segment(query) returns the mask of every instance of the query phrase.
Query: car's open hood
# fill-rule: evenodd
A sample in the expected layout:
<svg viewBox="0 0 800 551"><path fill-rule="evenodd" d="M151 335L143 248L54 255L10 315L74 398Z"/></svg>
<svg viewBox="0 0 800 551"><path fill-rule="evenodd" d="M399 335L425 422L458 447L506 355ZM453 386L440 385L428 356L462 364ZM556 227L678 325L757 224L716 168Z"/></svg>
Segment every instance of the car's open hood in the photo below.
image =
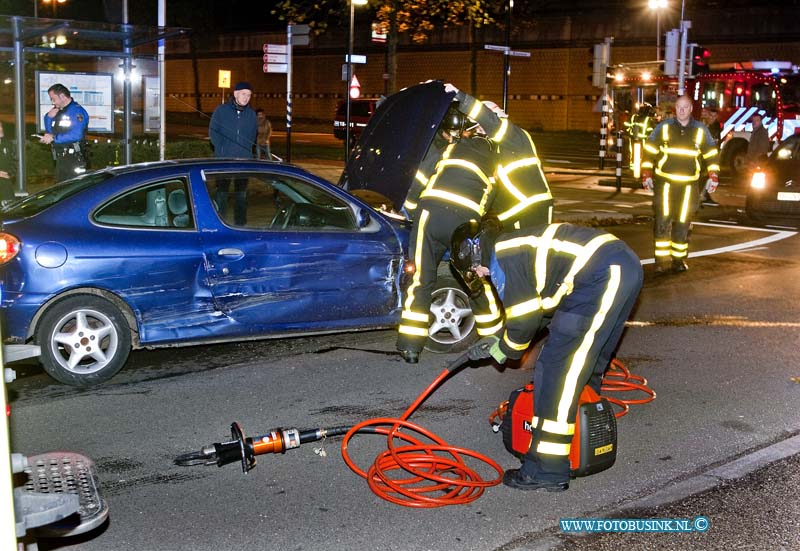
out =
<svg viewBox="0 0 800 551"><path fill-rule="evenodd" d="M340 186L359 196L358 190L367 190L381 194L394 203L387 208L400 209L419 166L455 94L446 93L442 81L432 81L406 88L388 97L379 104L353 151L339 182Z"/></svg>

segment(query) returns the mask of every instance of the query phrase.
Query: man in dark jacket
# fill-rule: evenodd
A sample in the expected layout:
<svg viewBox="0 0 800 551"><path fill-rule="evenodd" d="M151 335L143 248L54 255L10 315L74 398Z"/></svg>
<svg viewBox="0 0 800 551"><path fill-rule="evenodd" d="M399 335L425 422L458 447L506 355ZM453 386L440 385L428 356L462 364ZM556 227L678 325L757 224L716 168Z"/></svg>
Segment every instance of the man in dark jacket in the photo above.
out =
<svg viewBox="0 0 800 551"><path fill-rule="evenodd" d="M214 111L209 128L210 139L214 149L215 158L254 158L254 151L258 130L258 122L256 114L249 105L252 94L252 86L246 82L240 82L235 85L233 95L230 101L221 105ZM246 224L246 200L247 180L234 179L235 202L233 220L233 225L242 226ZM230 193L230 181L221 181L218 185L216 196L217 208L224 221L231 222L227 213L228 198Z"/></svg>

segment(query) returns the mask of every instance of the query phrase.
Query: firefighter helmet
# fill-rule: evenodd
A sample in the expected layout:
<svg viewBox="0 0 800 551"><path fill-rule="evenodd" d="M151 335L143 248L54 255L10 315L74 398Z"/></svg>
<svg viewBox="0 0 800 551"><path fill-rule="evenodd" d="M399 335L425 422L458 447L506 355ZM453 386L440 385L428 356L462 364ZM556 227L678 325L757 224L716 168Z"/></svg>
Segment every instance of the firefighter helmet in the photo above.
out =
<svg viewBox="0 0 800 551"><path fill-rule="evenodd" d="M439 126L440 131L447 133L457 141L461 136L465 123L465 117L455 106L451 106L448 110Z"/></svg>
<svg viewBox="0 0 800 551"><path fill-rule="evenodd" d="M646 103L641 103L639 107L637 112L639 116L653 117L655 114L655 110L651 104L644 102Z"/></svg>
<svg viewBox="0 0 800 551"><path fill-rule="evenodd" d="M502 232L502 226L496 218L490 218L480 222L472 220L457 227L451 236L450 263L455 276L473 298L481 292L483 285L481 278L476 271L477 266L486 266L490 264L492 250L497 237Z"/></svg>

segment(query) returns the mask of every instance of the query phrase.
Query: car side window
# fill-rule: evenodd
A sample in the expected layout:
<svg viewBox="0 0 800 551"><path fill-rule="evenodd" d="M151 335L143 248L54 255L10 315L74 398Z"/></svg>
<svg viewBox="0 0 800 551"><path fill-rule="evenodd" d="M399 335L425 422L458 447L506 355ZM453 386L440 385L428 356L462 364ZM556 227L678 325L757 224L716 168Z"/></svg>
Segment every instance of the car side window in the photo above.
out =
<svg viewBox="0 0 800 551"><path fill-rule="evenodd" d="M161 182L148 184L122 194L112 199L99 208L93 215L93 220L98 223L113 226L170 229L194 229L195 225L186 178L175 178Z"/></svg>
<svg viewBox="0 0 800 551"><path fill-rule="evenodd" d="M228 226L262 231L268 230L317 231L324 230L358 230L351 207L343 200L310 182L284 174L272 173L206 173L206 188L219 217Z"/></svg>

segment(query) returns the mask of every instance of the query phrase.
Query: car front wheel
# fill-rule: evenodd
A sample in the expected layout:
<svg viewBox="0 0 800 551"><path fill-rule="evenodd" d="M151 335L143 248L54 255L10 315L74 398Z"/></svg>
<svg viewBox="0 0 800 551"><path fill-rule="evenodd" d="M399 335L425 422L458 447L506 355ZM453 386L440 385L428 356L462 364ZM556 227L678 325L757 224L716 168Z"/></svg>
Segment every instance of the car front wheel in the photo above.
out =
<svg viewBox="0 0 800 551"><path fill-rule="evenodd" d="M62 383L74 386L91 386L108 380L124 366L131 349L131 337L129 328L124 316L118 307L106 299L90 295L76 295L57 302L44 313L37 328L36 339L41 349L40 360L46 372Z"/></svg>
<svg viewBox="0 0 800 551"><path fill-rule="evenodd" d="M475 318L470 306L469 298L454 278L440 276L432 293L431 314L431 324L429 328L429 337L425 348L434 352L459 352L466 349L476 338L475 323Z"/></svg>

